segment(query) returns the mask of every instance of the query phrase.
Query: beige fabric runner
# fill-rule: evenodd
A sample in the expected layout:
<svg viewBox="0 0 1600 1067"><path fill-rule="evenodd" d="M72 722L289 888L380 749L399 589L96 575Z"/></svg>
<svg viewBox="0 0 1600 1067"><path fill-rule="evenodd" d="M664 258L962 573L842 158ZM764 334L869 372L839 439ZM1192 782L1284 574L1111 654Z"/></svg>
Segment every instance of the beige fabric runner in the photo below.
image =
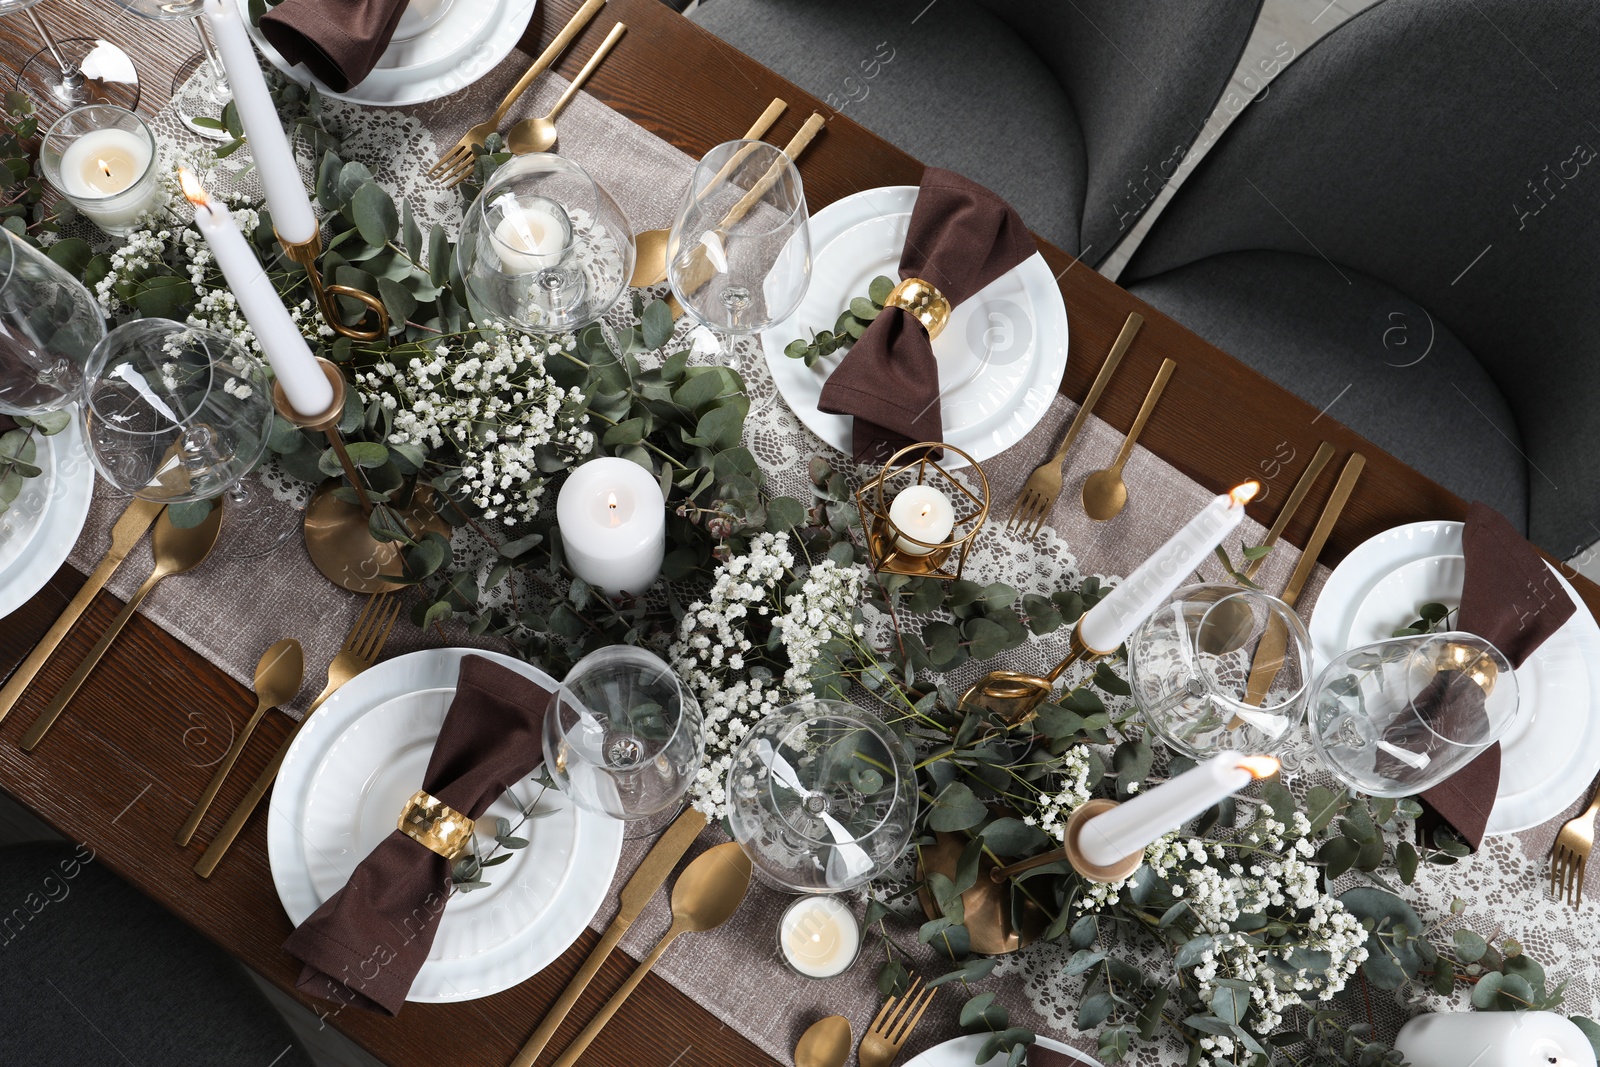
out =
<svg viewBox="0 0 1600 1067"><path fill-rule="evenodd" d="M1028 544L1005 535L1001 524L1032 467L1052 452L1075 407L1058 396L1041 424L1016 446L986 464L996 519L983 534L971 576L981 581L1004 580L1027 592L1049 593L1081 574L1125 575L1224 486L1200 486L1141 446L1126 465L1131 501L1122 515L1107 524L1088 521L1077 500L1082 478L1111 461L1122 435L1098 419L1091 420L1070 461L1065 490L1040 541ZM147 616L246 685L261 651L286 634L305 645L308 679L299 707L319 688L324 668L364 601L329 584L314 570L297 537L278 553L260 560L213 559L195 572L163 583L143 606ZM789 898L757 885L734 920L716 932L682 939L656 969L660 974L785 1065L804 1027L826 1014L845 1014L861 1035L880 1003L874 980L885 949L876 934L868 934L858 965L839 980L816 982L789 973L776 953L776 918ZM1556 823L1520 837L1495 839L1477 857L1452 869L1426 871L1411 896L1425 919L1437 917L1454 894L1466 897L1488 935L1503 916L1503 934L1518 936L1552 971L1552 980L1572 978L1568 1001L1574 1011L1592 1008L1596 965L1565 909L1542 899L1542 866ZM560 151L579 161L621 202L636 230L668 225L694 161L583 93L560 119ZM994 991L1014 1020L1092 1052L1095 1043L1069 1026L1081 980L1059 978L1062 950L1046 944L1004 961L998 973L969 992L956 987L941 992L907 1048L910 1055L954 1035L959 1004L975 991ZM517 54L469 91L408 112L362 111L361 122L432 147L416 159L382 160L356 154L402 195L415 190L421 213L460 218L453 196L425 189L416 174L484 113L525 67L526 57ZM804 495L806 461L823 448L776 399L763 361L747 360L753 404L749 441L779 491ZM120 504L99 491L87 525L70 559L85 571L104 553ZM633 927L622 947L640 958L668 926L667 892L663 890ZM1032 670L1058 659L1063 640L1055 635L1007 657L1006 667ZM148 543L136 549L109 587L126 598L150 569ZM1282 588L1298 555L1286 544L1269 557L1257 580L1270 592ZM616 884L593 924L598 930L611 917L617 894L649 842L626 845ZM1284 498L1309 456L1304 454L1270 480L1260 471L1239 471L1238 482L1254 476L1267 482L1270 500ZM511 116L542 114L564 85L550 76ZM1173 1043L1136 1052L1132 1064L1182 1064L1183 1048ZM387 650L391 656L436 643L402 622ZM662 1048L656 1063L697 1063L693 1049ZM1300 605L1306 618L1327 572L1320 566ZM1249 520L1229 547L1259 542L1263 529ZM891 930L901 946L916 947L916 927L900 921ZM1073 346L1070 359L1098 364L1106 354ZM979 671L976 663L953 675L951 684L964 685ZM729 115L730 137L746 126L748 116ZM723 837L715 826L705 833L700 847ZM784 129L804 118L791 112ZM1382 1015L1399 1020L1392 1003ZM285 504L283 521L298 519Z"/></svg>

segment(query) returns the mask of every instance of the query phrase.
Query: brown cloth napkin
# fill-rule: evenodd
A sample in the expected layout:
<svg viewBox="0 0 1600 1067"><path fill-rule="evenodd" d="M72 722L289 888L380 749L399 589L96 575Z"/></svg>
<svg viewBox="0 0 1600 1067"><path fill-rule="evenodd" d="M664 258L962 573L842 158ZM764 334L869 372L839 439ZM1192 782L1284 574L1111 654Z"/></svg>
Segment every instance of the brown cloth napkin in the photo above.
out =
<svg viewBox="0 0 1600 1067"><path fill-rule="evenodd" d="M7 414L0 413L0 433L4 433L17 428L18 424L13 417Z"/></svg>
<svg viewBox="0 0 1600 1067"><path fill-rule="evenodd" d="M347 92L366 78L387 48L407 5L407 0L284 0L261 16L260 29L269 42L292 64L303 64L318 78L335 91Z"/></svg>
<svg viewBox="0 0 1600 1067"><path fill-rule="evenodd" d="M1028 1067L1082 1067L1083 1060L1042 1047L1036 1043L1029 1046L1026 1061Z"/></svg>
<svg viewBox="0 0 1600 1067"><path fill-rule="evenodd" d="M818 405L821 411L854 416L852 451L857 462L883 463L900 448L915 442L943 440L938 369L926 328L912 315L901 308L887 308L877 316L823 385ZM918 277L933 284L954 307L1031 256L1037 249L1033 238L1016 212L1002 199L984 187L950 171L928 167L912 213L900 263L900 278Z"/></svg>
<svg viewBox="0 0 1600 1067"><path fill-rule="evenodd" d="M1482 502L1471 503L1463 533L1464 585L1456 628L1486 638L1517 668L1576 612L1576 607L1534 548L1514 528L1506 518ZM1420 795L1425 811L1421 822L1427 833L1440 823L1450 826L1475 851L1480 845L1497 793L1501 767L1501 748L1497 742L1450 779Z"/></svg>
<svg viewBox="0 0 1600 1067"><path fill-rule="evenodd" d="M449 862L396 829L358 865L345 887L324 902L284 943L285 950L306 964L296 986L313 995L392 1015L397 1014L429 952L450 890ZM480 657L470 656L462 661L456 694L444 720L421 787L453 809L476 819L508 788L529 775L542 761L542 724L551 694L527 678Z"/></svg>

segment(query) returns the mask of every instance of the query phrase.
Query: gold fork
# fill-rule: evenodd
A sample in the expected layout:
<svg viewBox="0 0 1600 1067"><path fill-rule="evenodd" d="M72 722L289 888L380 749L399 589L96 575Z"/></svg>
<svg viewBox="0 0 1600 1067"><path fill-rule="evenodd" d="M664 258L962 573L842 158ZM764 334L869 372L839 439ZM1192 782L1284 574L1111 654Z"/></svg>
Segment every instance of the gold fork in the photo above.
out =
<svg viewBox="0 0 1600 1067"><path fill-rule="evenodd" d="M920 994L916 993L921 982L919 976L901 998L889 997L859 1044L858 1055L860 1067L888 1067L899 1054L908 1038L936 993L938 988L923 988Z"/></svg>
<svg viewBox="0 0 1600 1067"><path fill-rule="evenodd" d="M603 6L606 0L588 0L579 10L534 62L506 95L489 119L471 127L449 151L443 154L426 174L430 179L448 186L457 185L470 174L475 163L475 150L483 147L487 137L497 131L500 123L515 102L539 75L543 73Z"/></svg>
<svg viewBox="0 0 1600 1067"><path fill-rule="evenodd" d="M1130 313L1111 350L1055 453L1032 472L1026 482L1008 519L1008 531L1021 529L1021 536L1027 539L1034 537L1050 514L1062 491L1062 469L1068 452L1144 321L1139 313Z"/></svg>
<svg viewBox="0 0 1600 1067"><path fill-rule="evenodd" d="M399 616L402 605L399 598L389 593L378 593L371 596L353 626L344 644L329 664L327 684L310 706L305 715L289 734L196 864L195 871L203 877L209 878L273 782L289 749L309 718L336 690L374 664Z"/></svg>
<svg viewBox="0 0 1600 1067"><path fill-rule="evenodd" d="M1560 898L1564 893L1570 906L1577 908L1581 904L1587 861L1594 845L1594 834L1597 814L1600 814L1600 789L1598 789L1585 812L1565 823L1560 830L1551 856L1550 879L1552 896ZM1595 785L1600 788L1600 778Z"/></svg>

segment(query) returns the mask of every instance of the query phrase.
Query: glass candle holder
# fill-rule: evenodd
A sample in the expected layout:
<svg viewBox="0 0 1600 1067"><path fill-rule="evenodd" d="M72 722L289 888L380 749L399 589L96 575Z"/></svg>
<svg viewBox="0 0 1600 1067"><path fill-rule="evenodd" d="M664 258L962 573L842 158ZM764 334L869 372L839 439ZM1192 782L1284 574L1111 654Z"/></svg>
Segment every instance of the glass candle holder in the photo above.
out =
<svg viewBox="0 0 1600 1067"><path fill-rule="evenodd" d="M858 958L861 944L860 926L849 908L835 896L808 896L799 898L784 911L778 926L778 945L780 954L791 970L805 978L822 979L836 977L850 968Z"/></svg>
<svg viewBox="0 0 1600 1067"><path fill-rule="evenodd" d="M138 115L114 105L94 104L72 110L55 122L44 134L40 151L41 166L48 181L86 217L112 235L123 236L133 231L138 219L150 208L157 194L158 157L154 136Z"/></svg>

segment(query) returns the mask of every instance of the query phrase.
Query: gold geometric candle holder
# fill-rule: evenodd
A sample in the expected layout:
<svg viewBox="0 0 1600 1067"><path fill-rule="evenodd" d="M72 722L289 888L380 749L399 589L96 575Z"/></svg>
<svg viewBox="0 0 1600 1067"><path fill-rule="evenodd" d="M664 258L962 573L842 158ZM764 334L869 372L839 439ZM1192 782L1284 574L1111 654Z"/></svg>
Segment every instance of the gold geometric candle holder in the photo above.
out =
<svg viewBox="0 0 1600 1067"><path fill-rule="evenodd" d="M989 489L985 473L972 457L948 444L937 442L919 442L898 450L873 478L856 490L856 501L866 533L869 558L875 571L952 581L960 578L972 546L989 512ZM892 503L899 493L914 485L929 485L951 501L955 520L949 537L939 542L924 541L898 528L891 516ZM943 451L963 458L977 478L979 491L975 494L929 454ZM907 542L925 551L907 551Z"/></svg>

